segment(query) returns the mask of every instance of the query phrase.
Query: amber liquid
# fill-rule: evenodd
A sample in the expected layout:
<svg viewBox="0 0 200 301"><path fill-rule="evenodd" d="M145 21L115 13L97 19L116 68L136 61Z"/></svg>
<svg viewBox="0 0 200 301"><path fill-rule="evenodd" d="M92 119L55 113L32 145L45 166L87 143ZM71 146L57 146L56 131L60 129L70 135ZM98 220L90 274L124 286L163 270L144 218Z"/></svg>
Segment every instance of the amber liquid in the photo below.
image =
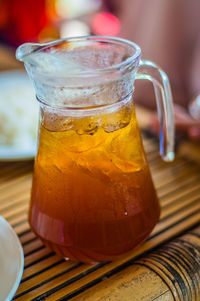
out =
<svg viewBox="0 0 200 301"><path fill-rule="evenodd" d="M85 117L74 120L75 127L58 131L55 121L48 120L41 125L38 155L36 156L32 191L32 197L29 216L29 220L32 228L35 232L46 244L57 253L70 259L86 262L95 262L111 260L132 249L147 237L159 219L160 208L148 166L146 161L133 107L131 111L102 116L102 120L106 119L112 126L121 117L121 122L118 128L99 126L91 129L91 119ZM88 126L92 131L84 131ZM50 122L54 122L53 127Z"/></svg>

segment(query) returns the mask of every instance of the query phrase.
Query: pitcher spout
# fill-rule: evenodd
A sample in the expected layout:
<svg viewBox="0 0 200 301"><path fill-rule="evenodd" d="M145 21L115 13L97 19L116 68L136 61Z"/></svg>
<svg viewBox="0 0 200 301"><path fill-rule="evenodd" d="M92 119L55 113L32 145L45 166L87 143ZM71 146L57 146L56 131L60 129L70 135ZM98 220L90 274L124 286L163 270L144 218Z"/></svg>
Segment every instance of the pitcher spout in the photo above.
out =
<svg viewBox="0 0 200 301"><path fill-rule="evenodd" d="M20 62L25 62L26 58L27 58L32 54L35 52L40 50L43 46L43 44L35 43L25 43L23 44L17 48L16 55L17 60L22 61Z"/></svg>

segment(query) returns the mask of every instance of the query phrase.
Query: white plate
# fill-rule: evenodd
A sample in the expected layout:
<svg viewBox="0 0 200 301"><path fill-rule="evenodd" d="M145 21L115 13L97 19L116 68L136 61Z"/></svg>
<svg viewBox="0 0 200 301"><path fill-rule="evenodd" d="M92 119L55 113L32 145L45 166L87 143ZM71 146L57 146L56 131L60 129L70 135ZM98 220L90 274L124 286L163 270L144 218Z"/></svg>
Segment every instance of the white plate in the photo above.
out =
<svg viewBox="0 0 200 301"><path fill-rule="evenodd" d="M0 301L11 301L19 285L22 276L24 264L24 257L22 247L20 242L15 232L12 228L4 218L0 216Z"/></svg>
<svg viewBox="0 0 200 301"><path fill-rule="evenodd" d="M0 146L0 161L18 161L34 159L35 155L36 152L35 147L28 149L21 149L14 147L12 147Z"/></svg>
<svg viewBox="0 0 200 301"><path fill-rule="evenodd" d="M25 105L21 98L26 101L27 95L31 97L29 97L29 101L28 108L25 106L27 113L27 116L29 116L30 112L35 112L36 108L35 92L32 84L28 77L27 73L24 71L8 71L4 72L0 72L0 93L5 93L4 91L9 90L8 95L12 97L12 99L16 99L16 103L20 103L20 97L22 102L22 105ZM11 146L0 144L0 161L17 161L33 159L35 157L36 149L36 141L32 139L29 134L23 134L19 137L23 137L22 142L23 143L19 143L20 147L15 145ZM34 113L33 120L37 122L37 118ZM21 120L22 128L24 128L22 121L24 113ZM8 94L1 94L1 97L3 97ZM0 105L4 105L4 102L1 102ZM18 90L16 92L16 86ZM5 105L7 100L5 99Z"/></svg>

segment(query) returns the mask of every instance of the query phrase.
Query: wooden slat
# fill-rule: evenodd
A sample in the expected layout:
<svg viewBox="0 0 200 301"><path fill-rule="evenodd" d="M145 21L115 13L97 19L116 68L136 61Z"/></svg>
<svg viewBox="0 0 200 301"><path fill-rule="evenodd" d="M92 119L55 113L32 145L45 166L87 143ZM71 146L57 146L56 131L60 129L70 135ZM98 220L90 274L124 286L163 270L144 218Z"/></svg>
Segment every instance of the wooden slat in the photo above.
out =
<svg viewBox="0 0 200 301"><path fill-rule="evenodd" d="M26 256L24 260L24 264L25 268L28 267L29 267L46 258L54 255L54 253L50 250L48 248L44 247L44 248L37 250L35 250L35 252L31 254Z"/></svg>
<svg viewBox="0 0 200 301"><path fill-rule="evenodd" d="M53 256L48 256L46 259L46 257L42 260L27 267L26 268L23 275L23 282L26 281L32 277L35 277L36 274L41 273L46 270L48 269L49 271L52 267L52 265L55 265L60 263L64 261L64 259L62 259L58 256L55 254L51 255Z"/></svg>
<svg viewBox="0 0 200 301"><path fill-rule="evenodd" d="M27 221L27 217L24 222L24 220L20 223L18 223L18 224L14 226L15 232L19 235L20 235L25 232L29 230L30 229L29 225Z"/></svg>
<svg viewBox="0 0 200 301"><path fill-rule="evenodd" d="M196 187L199 187L200 177L200 175L190 175L189 173L179 178L179 181L176 180L178 179L174 179L174 181L169 185L169 189L167 189L165 185L165 187L161 186L160 189L157 190L160 198L162 198L162 203L165 198L166 202L169 202L169 199L170 195L174 194L174 192L177 193L183 192L184 191L186 186L188 187L188 189Z"/></svg>
<svg viewBox="0 0 200 301"><path fill-rule="evenodd" d="M23 183L23 180L28 178L30 182L32 177L32 172L25 170L20 171L25 173L23 174L18 174L14 176L16 177L12 177L6 181L2 182L1 185L2 192L3 194L3 190L4 190L12 189L19 185Z"/></svg>
<svg viewBox="0 0 200 301"><path fill-rule="evenodd" d="M36 235L31 231L28 231L28 232L21 236L20 237L21 244L24 245L32 241L33 240L37 239Z"/></svg>

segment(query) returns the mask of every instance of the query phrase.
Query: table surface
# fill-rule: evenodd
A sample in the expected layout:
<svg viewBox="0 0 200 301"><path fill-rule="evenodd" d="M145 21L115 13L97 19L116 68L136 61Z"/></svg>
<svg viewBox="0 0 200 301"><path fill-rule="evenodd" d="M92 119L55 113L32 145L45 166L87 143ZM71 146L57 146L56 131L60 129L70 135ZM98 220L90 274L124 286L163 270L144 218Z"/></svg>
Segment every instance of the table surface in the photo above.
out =
<svg viewBox="0 0 200 301"><path fill-rule="evenodd" d="M27 219L27 213L30 196L31 183L33 166L33 161L21 162L0 162L0 210L1 214L12 226L18 235L23 246L25 258L25 266L22 281L16 293L14 300L72 300L70 299L83 300L82 295L89 290L98 290L96 283L104 282L106 278L109 286L109 277L118 273L126 270L131 262L146 252L151 250L166 241L190 228L198 223L200 219L200 165L191 158L185 157L182 154L177 156L174 162L169 164L162 162L158 154L158 145L154 138L145 134L144 141L144 145L154 181L160 201L162 210L160 220L148 239L138 248L130 252L114 262L95 264L93 265L73 262L64 260L47 248L43 244L30 229Z"/></svg>

